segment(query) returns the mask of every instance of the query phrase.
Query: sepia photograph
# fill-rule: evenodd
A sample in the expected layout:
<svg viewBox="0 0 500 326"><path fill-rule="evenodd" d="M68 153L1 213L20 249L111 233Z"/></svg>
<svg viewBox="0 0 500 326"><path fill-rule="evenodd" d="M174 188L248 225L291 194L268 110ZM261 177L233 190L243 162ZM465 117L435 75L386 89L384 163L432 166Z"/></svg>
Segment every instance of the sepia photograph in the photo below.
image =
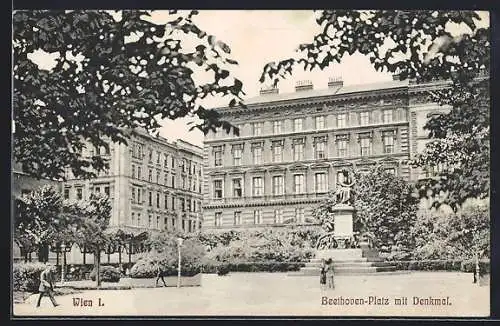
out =
<svg viewBox="0 0 500 326"><path fill-rule="evenodd" d="M425 10L119 10L14 10L12 14L11 227L11 319L58 317L326 317L490 317L490 17L489 11Z"/></svg>

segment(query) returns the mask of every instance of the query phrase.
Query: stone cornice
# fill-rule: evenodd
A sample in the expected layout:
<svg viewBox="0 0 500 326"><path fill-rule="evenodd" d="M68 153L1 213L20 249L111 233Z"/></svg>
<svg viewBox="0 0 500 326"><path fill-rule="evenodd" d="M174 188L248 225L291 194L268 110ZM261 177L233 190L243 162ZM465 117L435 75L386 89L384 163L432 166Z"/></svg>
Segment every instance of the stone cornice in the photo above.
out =
<svg viewBox="0 0 500 326"><path fill-rule="evenodd" d="M248 104L246 109L242 108L237 108L221 107L216 109L222 116L242 114L245 114L251 111L257 112L262 111L268 112L273 109L292 108L315 105L322 105L335 104L363 99L386 98L393 98L402 95L408 95L408 85L403 85L397 88L374 90L344 94L335 94L312 97L307 97L296 99L291 99L276 101Z"/></svg>

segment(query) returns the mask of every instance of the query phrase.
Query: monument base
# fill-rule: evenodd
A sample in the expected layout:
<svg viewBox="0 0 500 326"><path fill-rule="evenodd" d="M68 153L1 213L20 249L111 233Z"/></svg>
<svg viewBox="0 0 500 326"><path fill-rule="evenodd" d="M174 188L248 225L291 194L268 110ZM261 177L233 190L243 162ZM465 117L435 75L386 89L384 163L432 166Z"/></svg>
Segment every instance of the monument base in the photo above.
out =
<svg viewBox="0 0 500 326"><path fill-rule="evenodd" d="M343 204L337 204L332 208L332 212L335 218L334 226L334 230L335 238L339 237L340 238L348 239L353 237L354 233L353 228L353 217L354 209L352 206Z"/></svg>

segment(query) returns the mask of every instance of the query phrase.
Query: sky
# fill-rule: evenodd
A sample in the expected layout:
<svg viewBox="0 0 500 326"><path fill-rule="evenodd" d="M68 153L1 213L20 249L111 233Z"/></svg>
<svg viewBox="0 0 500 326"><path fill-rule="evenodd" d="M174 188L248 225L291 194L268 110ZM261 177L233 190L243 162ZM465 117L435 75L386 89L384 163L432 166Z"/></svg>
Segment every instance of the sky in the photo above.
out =
<svg viewBox="0 0 500 326"><path fill-rule="evenodd" d="M262 85L258 82L264 66L267 62L293 57L297 46L302 43L310 42L319 30L313 11L291 10L201 10L198 15L193 17L193 22L203 30L228 44L231 49L230 57L238 62L239 66L231 66L231 74L243 82L243 90L248 98L258 95ZM367 58L359 54L348 57L344 57L341 63L336 63L322 71L305 72L299 67L293 71L293 75L280 82L279 87L280 93L293 92L296 81L301 80L311 80L315 89L322 89L327 88L328 79L332 77L341 77L345 85L351 85L387 81L393 79L390 74L375 71ZM188 122L190 118L172 120L164 120L159 134L173 141L179 138L199 146L203 144L203 134L197 130L189 131ZM154 11L150 20L159 23L172 20L167 11ZM210 104L215 106L227 104L227 100L223 101L213 99Z"/></svg>

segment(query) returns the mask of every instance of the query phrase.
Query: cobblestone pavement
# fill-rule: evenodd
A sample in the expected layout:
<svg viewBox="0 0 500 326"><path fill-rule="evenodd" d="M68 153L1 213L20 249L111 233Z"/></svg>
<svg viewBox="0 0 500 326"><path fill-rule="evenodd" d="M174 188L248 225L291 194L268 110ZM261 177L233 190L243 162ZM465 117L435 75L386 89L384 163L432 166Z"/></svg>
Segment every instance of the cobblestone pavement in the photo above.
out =
<svg viewBox="0 0 500 326"><path fill-rule="evenodd" d="M53 308L48 299L44 297L41 308L35 308L35 296L30 297L25 303L13 305L14 316L48 315L53 316L172 316L187 315L264 316L274 315L307 316L471 316L485 317L489 315L489 286L480 286L473 284L471 274L451 272L414 272L409 274L374 276L338 276L335 280L335 290L323 290L319 288L319 281L317 277L305 277L289 276L284 273L233 273L222 277L212 274L203 276L201 287L171 288L146 288L126 290L88 290L81 293L56 297L60 306ZM88 306L75 306L73 302L82 298ZM436 306L436 299L431 302L428 297L445 299ZM402 299L397 306L396 299L407 298L407 305ZM417 299L420 304L415 305Z"/></svg>

